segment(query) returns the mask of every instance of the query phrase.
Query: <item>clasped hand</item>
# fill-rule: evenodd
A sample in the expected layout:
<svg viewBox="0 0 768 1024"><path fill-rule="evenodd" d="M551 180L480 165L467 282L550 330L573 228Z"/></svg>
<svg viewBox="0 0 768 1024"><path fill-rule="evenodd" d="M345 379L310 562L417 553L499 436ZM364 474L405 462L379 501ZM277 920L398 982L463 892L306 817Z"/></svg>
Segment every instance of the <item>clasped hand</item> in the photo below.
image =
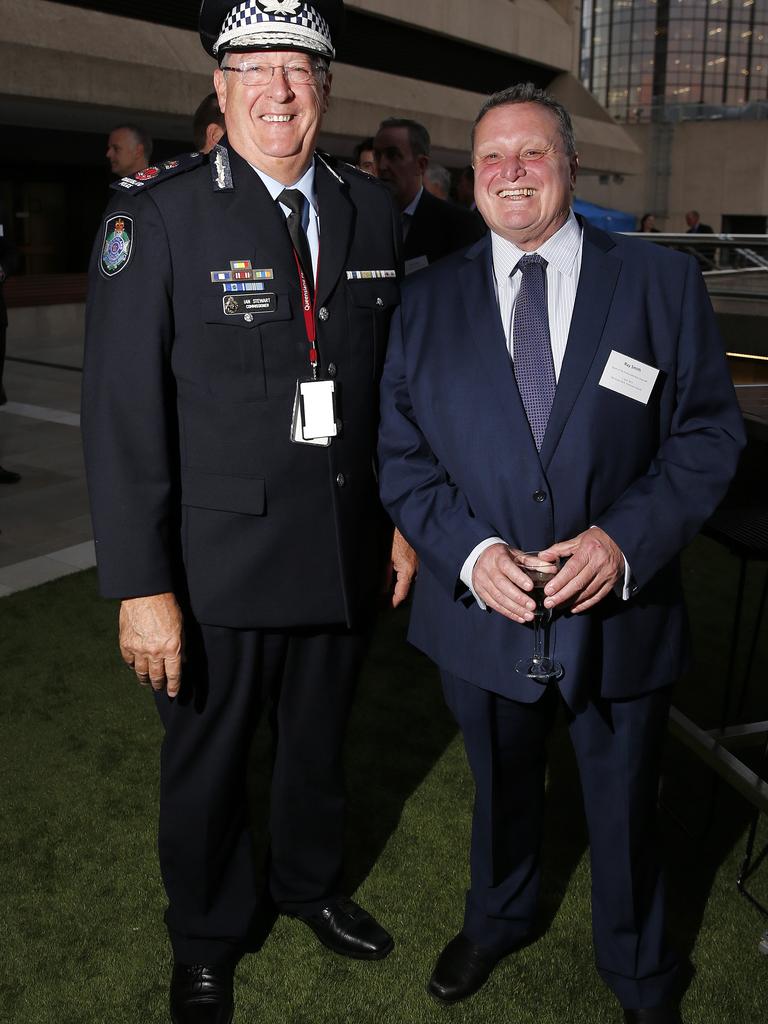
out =
<svg viewBox="0 0 768 1024"><path fill-rule="evenodd" d="M545 607L552 609L565 605L575 614L588 610L609 594L624 572L624 560L621 550L601 528L591 528L569 540L557 543L539 553L543 560L563 558L568 560L545 588ZM530 595L533 585L528 576L514 561L515 550L504 544L493 544L483 551L474 567L472 579L474 591L487 606L518 623L531 622L534 616L535 604Z"/></svg>

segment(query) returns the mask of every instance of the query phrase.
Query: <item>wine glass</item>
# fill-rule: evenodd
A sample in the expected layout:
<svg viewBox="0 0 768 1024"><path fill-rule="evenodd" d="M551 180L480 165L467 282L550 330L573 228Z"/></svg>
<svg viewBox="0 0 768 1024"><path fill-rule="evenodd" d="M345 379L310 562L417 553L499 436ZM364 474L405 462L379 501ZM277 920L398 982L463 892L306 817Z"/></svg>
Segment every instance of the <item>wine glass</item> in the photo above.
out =
<svg viewBox="0 0 768 1024"><path fill-rule="evenodd" d="M528 576L534 584L533 590L528 593L534 600L536 604L533 623L534 631L534 648L532 656L518 661L515 666L515 672L541 682L560 678L564 671L562 665L548 656L547 650L548 628L553 612L544 606L544 587L554 577L561 567L560 557L553 556L544 561L537 551L513 552L514 561Z"/></svg>

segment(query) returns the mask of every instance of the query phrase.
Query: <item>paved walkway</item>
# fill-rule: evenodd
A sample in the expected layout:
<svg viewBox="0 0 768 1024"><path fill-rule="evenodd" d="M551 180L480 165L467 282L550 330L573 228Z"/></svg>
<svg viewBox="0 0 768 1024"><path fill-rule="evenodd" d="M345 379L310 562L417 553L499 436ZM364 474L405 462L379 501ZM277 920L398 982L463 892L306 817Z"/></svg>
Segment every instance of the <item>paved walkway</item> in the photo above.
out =
<svg viewBox="0 0 768 1024"><path fill-rule="evenodd" d="M44 339L37 343L14 343L11 323L4 377L9 402L0 408L0 465L23 475L20 483L0 487L0 597L95 565L80 439L79 414L82 356L82 339L78 337L52 343Z"/></svg>

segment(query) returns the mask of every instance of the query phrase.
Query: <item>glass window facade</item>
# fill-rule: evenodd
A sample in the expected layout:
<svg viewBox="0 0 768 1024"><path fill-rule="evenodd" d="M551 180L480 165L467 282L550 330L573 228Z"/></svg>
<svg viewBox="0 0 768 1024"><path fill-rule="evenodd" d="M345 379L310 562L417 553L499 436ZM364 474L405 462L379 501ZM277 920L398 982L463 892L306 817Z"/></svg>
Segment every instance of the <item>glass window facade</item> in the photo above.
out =
<svg viewBox="0 0 768 1024"><path fill-rule="evenodd" d="M766 116L768 99L768 0L584 0L582 8L581 80L619 122L647 121L660 109L678 118L725 116Z"/></svg>

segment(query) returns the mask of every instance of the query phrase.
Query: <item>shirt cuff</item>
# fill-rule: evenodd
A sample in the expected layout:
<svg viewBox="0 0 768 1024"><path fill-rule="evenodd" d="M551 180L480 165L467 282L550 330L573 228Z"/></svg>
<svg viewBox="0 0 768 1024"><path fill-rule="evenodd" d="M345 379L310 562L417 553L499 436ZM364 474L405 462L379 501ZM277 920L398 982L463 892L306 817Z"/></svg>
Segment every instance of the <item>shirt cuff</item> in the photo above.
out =
<svg viewBox="0 0 768 1024"><path fill-rule="evenodd" d="M478 605L483 611L487 610L486 604L477 594L474 590L472 584L472 579L474 568L480 556L486 549L495 544L500 543L507 544L502 538L496 537L491 537L481 542L474 547L463 564L460 574L460 579L470 591Z"/></svg>
<svg viewBox="0 0 768 1024"><path fill-rule="evenodd" d="M630 599L636 591L637 587L632 576L631 568L626 558L622 553L624 561L624 575L623 584L617 583L614 589L621 600L626 601Z"/></svg>

